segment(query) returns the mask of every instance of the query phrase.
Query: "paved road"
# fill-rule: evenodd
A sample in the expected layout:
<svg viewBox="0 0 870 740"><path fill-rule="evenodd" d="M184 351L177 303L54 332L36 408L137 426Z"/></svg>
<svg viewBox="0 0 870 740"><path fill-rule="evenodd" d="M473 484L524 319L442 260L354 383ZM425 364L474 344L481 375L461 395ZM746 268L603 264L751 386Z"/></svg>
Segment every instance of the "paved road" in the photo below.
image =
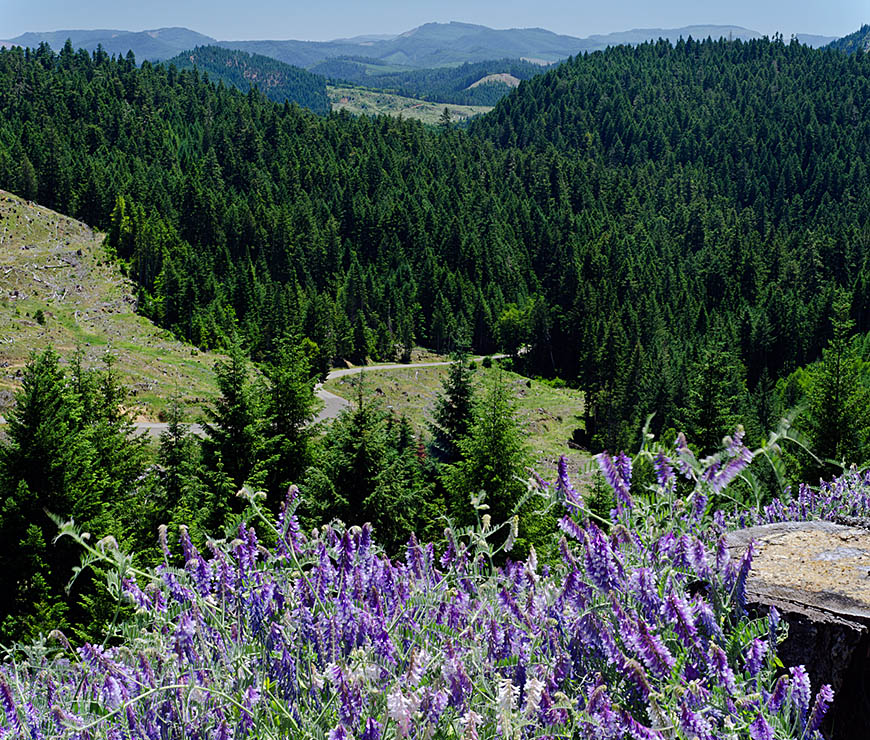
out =
<svg viewBox="0 0 870 740"><path fill-rule="evenodd" d="M449 365L451 361L438 361L398 364L385 364L337 369L329 372L327 379L330 380L363 372L367 373L385 370L432 367ZM324 402L324 406L315 419L316 423L336 418L343 409L352 405L349 401L324 389L320 383L315 386L315 395ZM157 439L168 427L168 423L154 422L138 422L134 425L137 430L145 433ZM198 436L203 436L203 428L198 424L190 424L190 432ZM500 359L507 355L493 355L491 359ZM473 357L474 362L481 361L483 357Z"/></svg>

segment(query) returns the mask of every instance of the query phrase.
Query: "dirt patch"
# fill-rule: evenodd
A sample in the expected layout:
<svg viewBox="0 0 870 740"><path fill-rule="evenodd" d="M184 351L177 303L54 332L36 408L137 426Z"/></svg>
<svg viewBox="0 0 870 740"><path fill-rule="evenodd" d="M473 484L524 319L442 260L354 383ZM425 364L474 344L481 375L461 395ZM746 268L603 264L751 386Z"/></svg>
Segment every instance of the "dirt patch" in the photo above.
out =
<svg viewBox="0 0 870 740"><path fill-rule="evenodd" d="M478 80L470 85L465 89L471 89L486 84L500 83L512 88L518 87L521 81L520 79L508 73L498 73L488 75Z"/></svg>

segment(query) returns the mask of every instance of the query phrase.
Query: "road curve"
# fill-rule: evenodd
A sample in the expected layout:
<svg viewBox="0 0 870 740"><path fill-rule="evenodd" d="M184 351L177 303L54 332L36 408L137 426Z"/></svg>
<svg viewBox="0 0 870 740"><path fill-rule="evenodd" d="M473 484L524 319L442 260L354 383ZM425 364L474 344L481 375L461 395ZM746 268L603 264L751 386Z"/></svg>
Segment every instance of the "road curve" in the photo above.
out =
<svg viewBox="0 0 870 740"><path fill-rule="evenodd" d="M343 377L364 372L368 373L374 371L433 367L449 365L451 361L384 364L334 369L328 373L327 380ZM352 405L349 401L324 389L321 382L315 386L315 395L325 404L315 418L314 423L322 422L338 417L342 410ZM168 423L158 422L135 422L134 426L138 432L142 432L154 438L158 438L168 427ZM205 435L200 424L190 424L189 429L190 433L200 436ZM491 359L500 359L507 356L503 355L492 355ZM477 356L470 359L476 362L482 361L483 357Z"/></svg>

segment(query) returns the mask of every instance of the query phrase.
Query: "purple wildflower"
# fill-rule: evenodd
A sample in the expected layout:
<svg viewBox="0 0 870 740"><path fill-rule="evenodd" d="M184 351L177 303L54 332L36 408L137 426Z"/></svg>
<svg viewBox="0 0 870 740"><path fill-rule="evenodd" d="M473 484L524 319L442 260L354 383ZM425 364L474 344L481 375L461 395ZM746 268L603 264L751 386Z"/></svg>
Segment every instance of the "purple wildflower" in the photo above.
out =
<svg viewBox="0 0 870 740"><path fill-rule="evenodd" d="M714 674L718 683L725 687L729 694L735 694L737 690L735 676L728 662L726 654L718 645L712 644L710 647L710 657Z"/></svg>
<svg viewBox="0 0 870 740"><path fill-rule="evenodd" d="M631 460L622 452L614 461L606 451L596 456L599 466L607 481L616 495L617 509L619 516L631 511L633 507L633 502L630 493L630 488L632 471Z"/></svg>
<svg viewBox="0 0 870 740"><path fill-rule="evenodd" d="M774 740L773 730L762 714L760 712L756 719L750 724L749 729L751 740Z"/></svg>
<svg viewBox="0 0 870 740"><path fill-rule="evenodd" d="M584 538L583 528L575 522L570 516L566 515L559 520L558 525L561 530L578 541L582 542Z"/></svg>
<svg viewBox="0 0 870 740"><path fill-rule="evenodd" d="M669 460L663 452L659 452L655 457L653 462L658 483L661 487L667 490L671 489L675 484L675 478L673 470Z"/></svg>
<svg viewBox="0 0 870 740"><path fill-rule="evenodd" d="M330 731L328 736L328 740L349 740L349 736L347 731L343 725L339 724Z"/></svg>
<svg viewBox="0 0 870 740"><path fill-rule="evenodd" d="M639 619L637 623L637 630L635 641L641 659L650 671L662 678L667 677L675 664L675 659L659 637L651 632L643 620Z"/></svg>
<svg viewBox="0 0 870 740"><path fill-rule="evenodd" d="M594 585L602 591L606 592L618 588L622 580L621 567L607 539L598 527L591 525L586 531L584 561L587 575Z"/></svg>
<svg viewBox="0 0 870 740"><path fill-rule="evenodd" d="M577 515L583 508L582 498L577 492L572 485L569 477L566 457L563 454L559 459L557 470L558 470L558 476L555 491L565 507L571 515Z"/></svg>
<svg viewBox="0 0 870 740"><path fill-rule="evenodd" d="M382 730L382 726L379 722L372 718L367 718L365 728L360 740L380 740Z"/></svg>
<svg viewBox="0 0 870 740"><path fill-rule="evenodd" d="M820 729L822 722L827 711L834 698L834 694L830 685L826 684L821 686L815 700L807 726L807 733L813 733Z"/></svg>
<svg viewBox="0 0 870 740"><path fill-rule="evenodd" d="M790 683L789 678L783 675L779 677L767 702L768 709L773 713L778 713L785 703L788 696L788 691Z"/></svg>
<svg viewBox="0 0 870 740"><path fill-rule="evenodd" d="M699 740L713 740L712 729L709 723L702 715L695 712L690 709L684 702L681 707L679 724L681 729L690 737L696 738Z"/></svg>
<svg viewBox="0 0 870 740"><path fill-rule="evenodd" d="M758 675L762 667L764 658L768 650L768 643L759 639L754 639L750 645L747 653L746 663L750 676L754 677Z"/></svg>
<svg viewBox="0 0 870 740"><path fill-rule="evenodd" d="M686 645L690 647L694 644L698 632L693 615L689 606L683 598L672 591L666 600L664 610L665 616L674 624L674 628L677 634Z"/></svg>
<svg viewBox="0 0 870 740"><path fill-rule="evenodd" d="M19 734L23 734L23 730L10 687L5 680L0 679L0 702L3 706L7 721L12 729Z"/></svg>
<svg viewBox="0 0 870 740"><path fill-rule="evenodd" d="M735 608L739 614L744 614L746 605L746 583L751 567L752 560L754 556L756 548L754 541L749 544L747 549L740 560L733 589L733 597Z"/></svg>
<svg viewBox="0 0 870 740"><path fill-rule="evenodd" d="M803 724L810 706L811 692L809 676L803 666L799 665L791 668L790 671L792 683L791 699L800 720Z"/></svg>

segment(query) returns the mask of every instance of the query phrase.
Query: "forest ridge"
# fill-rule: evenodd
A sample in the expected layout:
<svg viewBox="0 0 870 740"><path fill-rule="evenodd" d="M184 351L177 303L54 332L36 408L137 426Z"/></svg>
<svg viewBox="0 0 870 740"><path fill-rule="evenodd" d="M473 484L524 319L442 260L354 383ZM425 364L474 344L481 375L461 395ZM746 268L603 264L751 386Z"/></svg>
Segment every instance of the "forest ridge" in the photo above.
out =
<svg viewBox="0 0 870 740"><path fill-rule="evenodd" d="M773 388L778 379L817 359L832 334L832 304L843 290L858 332L867 331L868 69L866 57L767 40L729 41L624 46L574 59L525 83L465 133L448 126L433 132L414 122L339 115L323 117L202 82L196 73L85 52L11 49L0 53L2 140L0 176L12 190L103 228L140 288L140 309L156 322L201 347L223 346L236 326L256 358L267 358L286 326L313 342L319 372L340 360L395 359L417 342L444 352L465 340L479 353L527 348L519 361L528 372L558 376L584 389L589 396L587 433L601 446L621 447L653 411L659 424L700 425L715 439L731 421L700 423L690 401L707 367L730 368L720 406L741 408L746 425L761 436L779 414Z"/></svg>

